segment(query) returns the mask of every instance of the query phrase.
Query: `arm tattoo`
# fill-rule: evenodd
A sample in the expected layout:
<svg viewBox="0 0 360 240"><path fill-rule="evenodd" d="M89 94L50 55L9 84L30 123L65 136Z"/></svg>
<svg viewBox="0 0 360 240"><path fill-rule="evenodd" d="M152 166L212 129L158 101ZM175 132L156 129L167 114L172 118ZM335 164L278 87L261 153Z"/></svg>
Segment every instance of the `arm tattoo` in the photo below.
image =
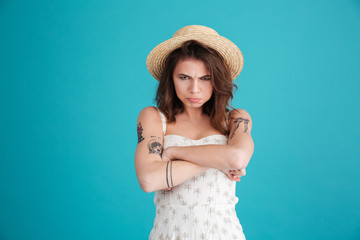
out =
<svg viewBox="0 0 360 240"><path fill-rule="evenodd" d="M239 117L241 118L236 118L234 122L236 125L234 130L230 138L230 139L233 138L234 134L235 136L235 132L238 128L240 124L240 123L244 122L244 133L246 133L248 129L248 125L249 121L248 119L243 118Z"/></svg>
<svg viewBox="0 0 360 240"><path fill-rule="evenodd" d="M160 138L153 136L151 137L155 138L159 138L157 139L151 139L148 143L149 154L154 153L154 154L158 154L161 158L162 156L162 145L158 139L160 139Z"/></svg>
<svg viewBox="0 0 360 240"><path fill-rule="evenodd" d="M143 136L142 135L143 129L140 121L137 125L137 131L138 139L138 143L139 143L144 140Z"/></svg>
<svg viewBox="0 0 360 240"><path fill-rule="evenodd" d="M159 138L157 139L161 140L161 138L156 136L150 136L153 138Z"/></svg>

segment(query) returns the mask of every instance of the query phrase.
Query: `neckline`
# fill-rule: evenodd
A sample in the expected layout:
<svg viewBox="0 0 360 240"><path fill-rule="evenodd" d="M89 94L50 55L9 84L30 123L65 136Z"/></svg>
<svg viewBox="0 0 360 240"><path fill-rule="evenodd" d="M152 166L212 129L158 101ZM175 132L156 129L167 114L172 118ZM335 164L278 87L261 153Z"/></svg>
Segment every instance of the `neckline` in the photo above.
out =
<svg viewBox="0 0 360 240"><path fill-rule="evenodd" d="M198 141L211 137L217 136L221 136L227 138L225 135L219 134L214 134L198 139L193 139L183 136L175 134L170 134L168 135L164 135L164 137L172 136L176 136L180 137L193 141Z"/></svg>

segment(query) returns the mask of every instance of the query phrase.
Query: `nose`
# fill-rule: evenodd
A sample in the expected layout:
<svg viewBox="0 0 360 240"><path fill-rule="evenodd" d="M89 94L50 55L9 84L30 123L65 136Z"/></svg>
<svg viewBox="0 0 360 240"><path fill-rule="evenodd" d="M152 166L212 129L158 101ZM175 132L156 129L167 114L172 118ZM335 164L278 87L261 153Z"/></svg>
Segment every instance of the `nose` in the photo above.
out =
<svg viewBox="0 0 360 240"><path fill-rule="evenodd" d="M198 79L194 79L191 84L191 93L199 93L200 89L199 91L199 83Z"/></svg>

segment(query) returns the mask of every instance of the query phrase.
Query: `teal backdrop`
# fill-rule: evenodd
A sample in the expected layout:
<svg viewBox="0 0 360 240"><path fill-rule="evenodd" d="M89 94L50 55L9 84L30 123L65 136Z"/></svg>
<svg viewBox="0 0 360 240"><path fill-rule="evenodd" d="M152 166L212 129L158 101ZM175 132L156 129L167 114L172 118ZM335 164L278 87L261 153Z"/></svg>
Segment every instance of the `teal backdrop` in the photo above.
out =
<svg viewBox="0 0 360 240"><path fill-rule="evenodd" d="M36 0L32 1L0 0L0 137L0 240L147 239L155 216L154 193L144 193L138 185L134 164L134 155L137 143L136 125L139 112L144 107L153 105L157 83L147 70L145 62L148 54L157 44L168 39L182 26L194 24L209 26L238 45L244 56L244 69L236 81L239 88L234 95L233 106L247 110L253 119L252 135L256 149L247 168L247 174L235 188L239 200L236 210L248 240L293 239L360 239L360 127L359 98L360 62L360 0L244 1L198 1L124 1L106 0L88 1L70 0L54 1Z"/></svg>

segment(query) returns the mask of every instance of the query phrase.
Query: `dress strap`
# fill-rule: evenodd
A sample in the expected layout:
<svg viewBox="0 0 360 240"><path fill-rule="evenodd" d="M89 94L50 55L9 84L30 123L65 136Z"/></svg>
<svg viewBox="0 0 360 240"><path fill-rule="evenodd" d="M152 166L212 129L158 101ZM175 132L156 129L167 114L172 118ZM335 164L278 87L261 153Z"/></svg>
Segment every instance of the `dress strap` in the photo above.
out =
<svg viewBox="0 0 360 240"><path fill-rule="evenodd" d="M163 133L165 136L166 130L166 119L163 113L156 107L156 108L158 111L160 115L162 122Z"/></svg>

